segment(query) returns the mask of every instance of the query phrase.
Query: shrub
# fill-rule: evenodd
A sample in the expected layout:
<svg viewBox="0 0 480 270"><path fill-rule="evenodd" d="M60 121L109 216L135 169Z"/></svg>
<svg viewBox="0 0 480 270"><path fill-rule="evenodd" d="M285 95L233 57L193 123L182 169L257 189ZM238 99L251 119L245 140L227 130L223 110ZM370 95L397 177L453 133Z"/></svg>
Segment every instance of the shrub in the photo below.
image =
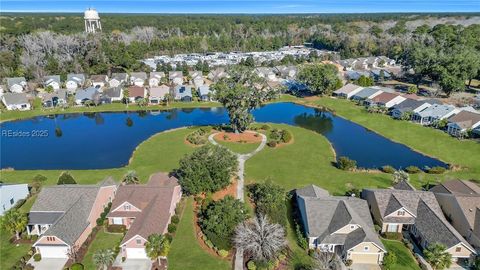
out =
<svg viewBox="0 0 480 270"><path fill-rule="evenodd" d="M112 225L108 225L107 230L108 232L115 233L122 233L126 231L126 227L125 225L111 224Z"/></svg>
<svg viewBox="0 0 480 270"><path fill-rule="evenodd" d="M287 130L283 130L282 133L282 139L281 137L282 142L287 143L291 141L292 137L292 136L291 132Z"/></svg>
<svg viewBox="0 0 480 270"><path fill-rule="evenodd" d="M353 261L350 259L349 259L345 261L345 266L349 267L350 266L352 265Z"/></svg>
<svg viewBox="0 0 480 270"><path fill-rule="evenodd" d="M385 173L393 174L396 171L395 168L391 167L393 166L385 165L387 166L384 166L380 169Z"/></svg>
<svg viewBox="0 0 480 270"><path fill-rule="evenodd" d="M247 269L250 270L256 270L256 265L254 261L252 260L250 260L247 264Z"/></svg>
<svg viewBox="0 0 480 270"><path fill-rule="evenodd" d="M210 132L206 127L204 127L199 129L198 129L187 135L186 140L190 143L196 145L202 145L206 143L207 141L207 139L206 134Z"/></svg>
<svg viewBox="0 0 480 270"><path fill-rule="evenodd" d="M265 124L261 126L261 129L264 130L269 130L270 128L270 126L266 124Z"/></svg>
<svg viewBox="0 0 480 270"><path fill-rule="evenodd" d="M169 224L167 229L169 233L174 233L176 230L177 229L175 224Z"/></svg>
<svg viewBox="0 0 480 270"><path fill-rule="evenodd" d="M35 253L37 254L33 255L34 261L38 262L39 261L41 260L41 254L39 253Z"/></svg>
<svg viewBox="0 0 480 270"><path fill-rule="evenodd" d="M68 184L76 184L76 182L73 177L74 176L71 176L69 172L65 171L63 172L62 172L58 179L57 184L57 185Z"/></svg>
<svg viewBox="0 0 480 270"><path fill-rule="evenodd" d="M171 221L173 224L178 224L179 222L179 217L177 215L173 215L175 216L172 216Z"/></svg>
<svg viewBox="0 0 480 270"><path fill-rule="evenodd" d="M406 246L409 250L413 251L414 247L412 243L408 242L406 245Z"/></svg>
<svg viewBox="0 0 480 270"><path fill-rule="evenodd" d="M436 167L432 167L427 169L427 173L432 174L442 174L447 170L443 167L439 166L434 166Z"/></svg>
<svg viewBox="0 0 480 270"><path fill-rule="evenodd" d="M268 146L273 148L276 147L277 143L276 141L272 140L268 142L267 145Z"/></svg>
<svg viewBox="0 0 480 270"><path fill-rule="evenodd" d="M273 129L269 134L269 137L270 139L278 142L279 141L282 139L282 133L283 133L282 131L277 129Z"/></svg>
<svg viewBox="0 0 480 270"><path fill-rule="evenodd" d="M228 252L228 251L221 249L218 251L218 255L222 257L223 258L227 257L229 253Z"/></svg>
<svg viewBox="0 0 480 270"><path fill-rule="evenodd" d="M352 160L347 157L341 156L343 157L339 157L337 163L337 167L342 170L352 170L356 168L356 161L354 160Z"/></svg>
<svg viewBox="0 0 480 270"><path fill-rule="evenodd" d="M295 232L297 237L297 242L300 247L305 250L308 248L308 242L301 230L299 224L296 224Z"/></svg>
<svg viewBox="0 0 480 270"><path fill-rule="evenodd" d="M71 265L70 270L83 270L84 268L84 266L80 263L75 263Z"/></svg>
<svg viewBox="0 0 480 270"><path fill-rule="evenodd" d="M205 241L205 243L208 247L212 249L214 245L213 244L210 240L206 240L208 241Z"/></svg>
<svg viewBox="0 0 480 270"><path fill-rule="evenodd" d="M381 227L377 224L375 224L374 227L375 230L378 234L381 230Z"/></svg>
<svg viewBox="0 0 480 270"><path fill-rule="evenodd" d="M281 253L278 257L279 260L282 261L286 260L286 255L282 254Z"/></svg>
<svg viewBox="0 0 480 270"><path fill-rule="evenodd" d="M98 226L102 226L104 223L104 219L103 219L100 217L96 219L96 225Z"/></svg>
<svg viewBox="0 0 480 270"><path fill-rule="evenodd" d="M415 174L421 172L421 171L418 167L414 166L409 166L405 168L405 171L410 174Z"/></svg>
<svg viewBox="0 0 480 270"><path fill-rule="evenodd" d="M170 242L172 242L173 238L173 236L172 235L167 233L166 235L165 233L165 238Z"/></svg>
<svg viewBox="0 0 480 270"><path fill-rule="evenodd" d="M391 269L393 265L397 262L397 258L395 254L392 252L388 252L383 261L383 263L384 269L389 270Z"/></svg>

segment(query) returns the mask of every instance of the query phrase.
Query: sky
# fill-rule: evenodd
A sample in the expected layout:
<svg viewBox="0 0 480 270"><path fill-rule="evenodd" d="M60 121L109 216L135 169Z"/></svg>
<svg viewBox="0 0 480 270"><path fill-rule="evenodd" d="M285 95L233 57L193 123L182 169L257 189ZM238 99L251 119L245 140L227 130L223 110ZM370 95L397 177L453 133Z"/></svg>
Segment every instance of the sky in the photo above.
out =
<svg viewBox="0 0 480 270"><path fill-rule="evenodd" d="M0 12L82 12L89 7L95 8L101 13L369 13L394 12L480 12L480 0L268 0L264 1L254 0L212 0L144 0L135 1L121 0L65 0L61 1L25 0L0 0Z"/></svg>

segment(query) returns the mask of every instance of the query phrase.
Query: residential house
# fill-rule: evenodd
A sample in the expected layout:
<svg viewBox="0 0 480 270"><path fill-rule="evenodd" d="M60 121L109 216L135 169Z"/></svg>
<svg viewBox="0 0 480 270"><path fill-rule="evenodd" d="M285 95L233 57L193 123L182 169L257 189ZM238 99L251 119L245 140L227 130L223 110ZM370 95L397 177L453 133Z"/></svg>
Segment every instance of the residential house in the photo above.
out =
<svg viewBox="0 0 480 270"><path fill-rule="evenodd" d="M108 81L108 76L106 75L93 75L90 77L90 81L91 81L93 87L98 88L104 88Z"/></svg>
<svg viewBox="0 0 480 270"><path fill-rule="evenodd" d="M339 89L333 92L334 95L344 98L349 99L354 95L364 89L365 88L351 83L348 83Z"/></svg>
<svg viewBox="0 0 480 270"><path fill-rule="evenodd" d="M110 213L107 215L109 224L121 225L125 225L127 232L120 244L122 257L129 259L148 259L145 249L145 245L150 235L155 234L165 234L172 217L175 213L175 209L182 196L181 188L176 178L163 173L154 173L150 178L147 184L127 185L123 185L119 187L112 205Z"/></svg>
<svg viewBox="0 0 480 270"><path fill-rule="evenodd" d="M258 67L254 70L260 78L264 78L268 81L277 81L278 79L275 74L272 68L266 67Z"/></svg>
<svg viewBox="0 0 480 270"><path fill-rule="evenodd" d="M473 131L474 130L480 131L480 112L477 113L466 110L463 110L448 119L447 132L451 135L457 137L462 137L466 135L469 130Z"/></svg>
<svg viewBox="0 0 480 270"><path fill-rule="evenodd" d="M145 84L146 79L147 81L147 76L146 72L131 72L129 78L130 76L130 85L134 85L143 87Z"/></svg>
<svg viewBox="0 0 480 270"><path fill-rule="evenodd" d="M357 80L362 76L366 77L370 77L371 75L369 72L365 71L351 70L347 70L344 74L345 79L352 81Z"/></svg>
<svg viewBox="0 0 480 270"><path fill-rule="evenodd" d="M199 94L200 100L205 101L211 101L213 98L213 92L210 88L209 86L205 85L198 87Z"/></svg>
<svg viewBox="0 0 480 270"><path fill-rule="evenodd" d="M149 89L149 103L152 104L159 104L160 102L165 100L166 96L166 95L170 93L170 87L166 85L163 84L163 85L157 87L153 87Z"/></svg>
<svg viewBox="0 0 480 270"><path fill-rule="evenodd" d="M366 201L355 197L335 196L330 196L328 192L314 185L311 185L304 188L296 190L297 202L303 225L309 243L309 248L318 249L322 251L335 253L345 260L352 260L354 264L381 264L383 260L386 250L376 233L374 227L367 203Z"/></svg>
<svg viewBox="0 0 480 270"><path fill-rule="evenodd" d="M228 75L223 67L219 67L210 71L207 76L208 79L214 82L218 82L219 80L228 76Z"/></svg>
<svg viewBox="0 0 480 270"><path fill-rule="evenodd" d="M53 75L51 76L45 76L43 79L43 84L44 88L46 88L50 86L55 90L56 90L60 89L61 85L61 80L60 75Z"/></svg>
<svg viewBox="0 0 480 270"><path fill-rule="evenodd" d="M441 208L432 192L424 191L396 189L364 189L362 192L362 198L366 199L374 219L381 227L382 232L400 233L403 231L410 233L419 246L423 249L427 248L431 244L437 243L445 245L446 249L452 256L453 261L460 261L469 262L476 253L472 246L463 238L447 220L444 216Z"/></svg>
<svg viewBox="0 0 480 270"><path fill-rule="evenodd" d="M355 94L351 96L352 101L353 100L362 102L368 99L371 99L379 95L384 92L377 87L369 87L361 90Z"/></svg>
<svg viewBox="0 0 480 270"><path fill-rule="evenodd" d="M98 102L100 97L100 94L97 87L91 87L84 89L78 89L75 93L75 97L74 97L76 105L83 105L85 102L90 101Z"/></svg>
<svg viewBox="0 0 480 270"><path fill-rule="evenodd" d="M176 100L189 102L193 100L192 92L191 89L192 87L190 86L178 85L174 87L174 99Z"/></svg>
<svg viewBox="0 0 480 270"><path fill-rule="evenodd" d="M391 75L388 71L381 69L372 69L374 70L370 70L370 75L375 81L390 80L392 77L392 73ZM382 76L382 72L383 74L383 79Z"/></svg>
<svg viewBox="0 0 480 270"><path fill-rule="evenodd" d="M147 92L144 86L137 86L135 85L133 86L128 87L129 97L129 101L132 102L136 102L141 99L145 99L147 96Z"/></svg>
<svg viewBox="0 0 480 270"><path fill-rule="evenodd" d="M379 107L390 108L400 103L405 100L407 99L395 93L382 92L381 94L375 96L375 97L365 100L364 104L368 107L378 106Z"/></svg>
<svg viewBox="0 0 480 270"><path fill-rule="evenodd" d="M0 199L1 203L0 216L1 216L7 211L12 208L16 205L18 201L26 199L29 195L28 184L8 184L0 183Z"/></svg>
<svg viewBox="0 0 480 270"><path fill-rule="evenodd" d="M401 119L407 114L413 114L409 116L411 117L415 113L417 113L431 106L431 104L425 101L420 100L416 100L407 98L407 99L400 103L393 106L392 112L392 117L396 119Z"/></svg>
<svg viewBox="0 0 480 270"><path fill-rule="evenodd" d="M480 187L476 184L474 182L461 180L450 180L442 183L430 189L430 191L434 193L437 200L440 205L443 212L452 225L472 246L478 250L480 247Z"/></svg>
<svg viewBox="0 0 480 270"><path fill-rule="evenodd" d="M110 87L118 87L127 82L128 78L128 74L126 73L113 73L112 76L108 82Z"/></svg>
<svg viewBox="0 0 480 270"><path fill-rule="evenodd" d="M80 88L84 86L85 82L85 75L83 74L68 74L67 76L67 80L65 85L66 89L70 91L74 91L78 88Z"/></svg>
<svg viewBox="0 0 480 270"><path fill-rule="evenodd" d="M149 86L151 87L155 87L159 86L162 80L165 76L165 73L163 72L151 72L150 75L149 82Z"/></svg>
<svg viewBox="0 0 480 270"><path fill-rule="evenodd" d="M46 93L42 94L41 99L42 97L42 103L44 107L49 108L60 106L66 104L67 104L67 90L63 89L60 89L56 91L51 93Z"/></svg>
<svg viewBox="0 0 480 270"><path fill-rule="evenodd" d="M7 78L7 86L9 91L13 93L21 93L25 91L27 87L27 82L25 78L23 77L14 77L12 78Z"/></svg>
<svg viewBox="0 0 480 270"><path fill-rule="evenodd" d="M443 119L446 119L450 117L459 112L459 109L452 105L435 104L419 112L413 114L412 120L421 124L422 125L432 125Z"/></svg>
<svg viewBox="0 0 480 270"><path fill-rule="evenodd" d="M2 101L2 102L5 106L7 110L30 110L31 106L29 102L25 93L6 93L1 97Z"/></svg>
<svg viewBox="0 0 480 270"><path fill-rule="evenodd" d="M169 80L175 85L181 85L183 82L183 75L182 71L170 71L169 74Z"/></svg>
<svg viewBox="0 0 480 270"><path fill-rule="evenodd" d="M189 75L192 79L191 78L191 83L193 84L196 89L204 84L204 81L202 71L189 71Z"/></svg>
<svg viewBox="0 0 480 270"><path fill-rule="evenodd" d="M292 66L286 66L282 65L274 68L274 70L277 76L281 78L289 80L295 80L298 72L298 68L296 66L290 65Z"/></svg>
<svg viewBox="0 0 480 270"><path fill-rule="evenodd" d="M118 87L110 87L103 91L103 96L104 100L108 103L116 102L120 102L122 101L124 96L123 94L123 90L121 86L116 86Z"/></svg>
<svg viewBox="0 0 480 270"><path fill-rule="evenodd" d="M67 258L72 249L78 249L85 241L96 225L96 221L100 216L104 209L114 198L117 187L112 178L108 178L97 185L60 185L43 187L39 194L29 213L29 219L26 232L30 235L39 235L38 239L33 245L37 253L41 254L42 258Z"/></svg>

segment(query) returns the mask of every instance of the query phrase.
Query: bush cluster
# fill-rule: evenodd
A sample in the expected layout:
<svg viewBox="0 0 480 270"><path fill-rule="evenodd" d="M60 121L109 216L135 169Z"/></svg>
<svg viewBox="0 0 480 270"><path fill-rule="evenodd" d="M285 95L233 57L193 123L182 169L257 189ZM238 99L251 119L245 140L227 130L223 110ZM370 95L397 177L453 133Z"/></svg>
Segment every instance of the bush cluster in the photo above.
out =
<svg viewBox="0 0 480 270"><path fill-rule="evenodd" d="M272 223L276 223L286 227L286 221L287 211L285 201L286 197L286 193L285 189L269 180L264 183L260 183L252 184L248 186L248 194L250 198L255 204L255 210L257 213L266 215Z"/></svg>
<svg viewBox="0 0 480 270"><path fill-rule="evenodd" d="M393 166L385 165L387 166L384 166L380 169L385 173L393 174L396 171L395 168L391 167Z"/></svg>
<svg viewBox="0 0 480 270"><path fill-rule="evenodd" d="M432 174L442 174L447 170L443 167L439 166L433 166L435 167L427 168L426 171L427 173Z"/></svg>
<svg viewBox="0 0 480 270"><path fill-rule="evenodd" d="M410 174L414 174L422 172L421 171L418 167L414 166L409 166L405 168L405 171Z"/></svg>
<svg viewBox="0 0 480 270"><path fill-rule="evenodd" d="M339 157L337 163L337 167L342 170L350 171L356 169L357 165L355 160L352 160L347 157L341 156L343 157Z"/></svg>
<svg viewBox="0 0 480 270"><path fill-rule="evenodd" d="M106 217L107 215L110 211L112 203L110 201L106 207L105 207L103 211L100 215L100 216L96 221L97 226L101 226L105 224Z"/></svg>
<svg viewBox="0 0 480 270"><path fill-rule="evenodd" d="M190 143L196 145L202 145L206 143L207 141L207 136L210 132L211 131L211 127L203 127L199 129L198 129L187 135L186 140Z"/></svg>
<svg viewBox="0 0 480 270"><path fill-rule="evenodd" d="M287 143L291 141L293 137L290 131L283 129L277 129L275 128L270 131L268 135L269 141L267 144L269 147L274 147L281 143Z"/></svg>

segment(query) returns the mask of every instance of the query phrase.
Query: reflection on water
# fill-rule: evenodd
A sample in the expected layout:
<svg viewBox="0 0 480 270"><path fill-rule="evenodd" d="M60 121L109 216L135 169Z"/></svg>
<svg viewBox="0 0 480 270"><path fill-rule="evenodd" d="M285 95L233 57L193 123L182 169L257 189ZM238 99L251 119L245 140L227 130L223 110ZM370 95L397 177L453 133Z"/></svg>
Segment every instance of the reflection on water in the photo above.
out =
<svg viewBox="0 0 480 270"><path fill-rule="evenodd" d="M43 137L29 136L1 136L1 168L30 169L92 169L113 168L126 165L134 150L140 143L156 133L180 127L199 125L216 125L228 123L228 116L224 108L215 108L201 108L175 109L163 111L116 112L94 113L83 113L35 117L30 119L8 122L0 124L2 131L32 132L46 130L48 135ZM402 168L412 165L422 168L426 166L447 166L444 163L413 151L404 145L393 142L352 122L320 110L291 103L276 103L263 106L253 112L256 121L289 124L315 131L325 136L331 143L337 156L346 156L357 161L358 167L375 168L386 165ZM159 155L169 154L160 152Z"/></svg>

